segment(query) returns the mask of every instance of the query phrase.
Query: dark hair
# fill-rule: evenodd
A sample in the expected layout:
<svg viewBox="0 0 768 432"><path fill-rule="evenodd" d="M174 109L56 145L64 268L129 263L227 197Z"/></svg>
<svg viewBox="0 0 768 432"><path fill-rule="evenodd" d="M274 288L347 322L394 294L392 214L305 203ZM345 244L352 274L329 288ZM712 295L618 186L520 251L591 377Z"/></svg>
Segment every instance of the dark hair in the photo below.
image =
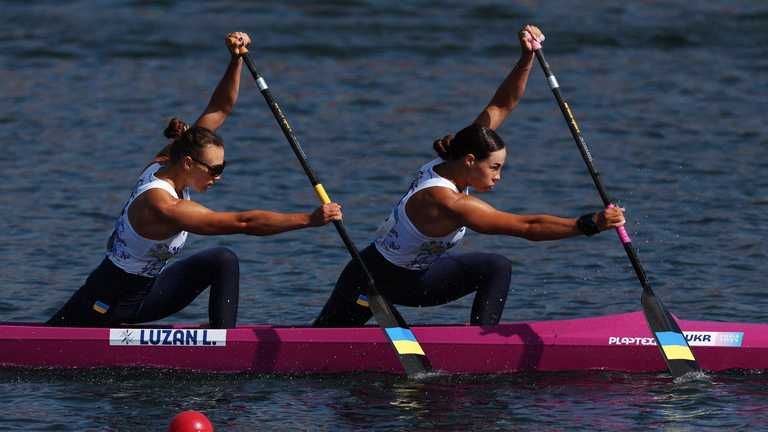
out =
<svg viewBox="0 0 768 432"><path fill-rule="evenodd" d="M169 120L169 122L163 133L165 137L174 140L180 137L182 133L188 129L189 125L181 119L174 117Z"/></svg>
<svg viewBox="0 0 768 432"><path fill-rule="evenodd" d="M184 132L169 145L169 156L171 161L175 162L180 160L187 155L200 158L203 149L208 145L220 147L224 146L223 140L214 132L206 128L198 126L192 126Z"/></svg>
<svg viewBox="0 0 768 432"><path fill-rule="evenodd" d="M505 148L505 143L494 130L478 124L472 124L459 131L455 136L449 135L435 141L432 146L440 157L446 160L457 160L462 158L468 154L473 154L477 160L482 160L487 159L492 152Z"/></svg>

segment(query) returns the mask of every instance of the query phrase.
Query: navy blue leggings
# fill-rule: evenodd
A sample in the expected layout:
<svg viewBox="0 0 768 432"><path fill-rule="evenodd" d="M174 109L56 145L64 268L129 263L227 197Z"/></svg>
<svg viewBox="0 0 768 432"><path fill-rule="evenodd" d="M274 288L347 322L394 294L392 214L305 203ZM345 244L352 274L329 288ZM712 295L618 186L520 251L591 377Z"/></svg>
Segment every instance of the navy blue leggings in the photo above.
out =
<svg viewBox="0 0 768 432"><path fill-rule="evenodd" d="M134 324L159 320L178 312L188 305L210 285L209 304L209 324L211 328L234 328L236 324L239 294L239 262L235 253L223 246L205 250L171 264L157 278L148 278L126 273L106 258L91 274L86 282L48 322L49 325L64 326L114 326L122 324Z"/></svg>
<svg viewBox="0 0 768 432"><path fill-rule="evenodd" d="M435 261L427 270L421 271L404 269L391 263L378 252L374 246L370 245L360 253L374 279L379 292L393 304L416 307L441 305L476 292L470 317L470 325L496 325L501 318L508 293L511 276L511 262L501 255L485 253L447 254ZM359 297L367 288L366 278L359 264L353 260L348 263L337 281L334 291L314 323L315 327L348 327L364 325L372 316L370 309L357 303Z"/></svg>

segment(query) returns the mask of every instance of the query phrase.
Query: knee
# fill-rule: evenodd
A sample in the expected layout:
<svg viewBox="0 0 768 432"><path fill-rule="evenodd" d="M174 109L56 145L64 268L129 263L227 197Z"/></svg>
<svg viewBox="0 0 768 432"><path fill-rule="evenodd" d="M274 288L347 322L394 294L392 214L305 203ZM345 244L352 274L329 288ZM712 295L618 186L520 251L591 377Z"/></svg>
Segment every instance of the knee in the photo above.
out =
<svg viewBox="0 0 768 432"><path fill-rule="evenodd" d="M219 268L224 269L239 269L239 259L236 253L230 249L226 247L217 247L210 250L209 251L212 260L216 263Z"/></svg>
<svg viewBox="0 0 768 432"><path fill-rule="evenodd" d="M488 254L485 260L484 260L486 264L488 273L492 275L497 275L510 276L512 269L512 264L510 260L503 255L495 254Z"/></svg>

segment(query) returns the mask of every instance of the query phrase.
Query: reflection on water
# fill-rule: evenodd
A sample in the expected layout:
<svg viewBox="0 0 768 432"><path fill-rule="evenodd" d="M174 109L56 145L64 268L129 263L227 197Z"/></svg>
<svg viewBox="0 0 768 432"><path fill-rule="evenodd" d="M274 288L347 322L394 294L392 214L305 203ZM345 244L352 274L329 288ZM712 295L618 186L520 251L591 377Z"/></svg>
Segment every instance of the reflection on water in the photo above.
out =
<svg viewBox="0 0 768 432"><path fill-rule="evenodd" d="M84 414L79 424L83 427L106 424L115 429L140 426L157 428L179 411L193 408L204 412L218 425L226 425L229 430L246 430L255 424L274 429L306 427L379 430L409 428L424 430L486 429L491 430L538 427L562 429L577 428L586 424L601 430L633 429L640 425L675 430L690 430L695 427L743 427L764 425L768 420L760 402L766 395L764 375L718 375L709 380L677 383L664 375L630 375L614 373L579 373L469 376L443 375L417 381L390 375L364 374L312 377L283 377L248 375L209 375L150 370L116 370L83 372L4 370L0 376L0 387L41 393L31 401L27 395L6 419L21 422L32 421L41 411L51 418L81 404L98 402L98 414ZM14 397L5 393L0 402L7 403ZM163 404L155 404L158 394L162 394ZM126 418L119 413L142 413Z"/></svg>

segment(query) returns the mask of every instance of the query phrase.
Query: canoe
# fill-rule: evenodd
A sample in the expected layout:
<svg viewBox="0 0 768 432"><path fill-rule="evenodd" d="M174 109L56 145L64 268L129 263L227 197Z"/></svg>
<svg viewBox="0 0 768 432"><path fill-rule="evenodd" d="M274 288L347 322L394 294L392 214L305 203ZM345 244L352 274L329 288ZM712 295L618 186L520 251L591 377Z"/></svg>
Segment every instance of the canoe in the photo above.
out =
<svg viewBox="0 0 768 432"><path fill-rule="evenodd" d="M361 372L402 373L402 367L381 329L377 327L343 328L318 328L259 325L248 325L226 330L180 325L160 327L90 328L49 327L38 324L0 323L0 366L31 368L97 368L128 367L157 368L204 372L286 374L323 374ZM412 330L435 369L446 373L475 374L604 370L637 373L665 371L666 367L642 313L642 311L597 317L529 322L512 322L488 327L460 325L414 326ZM735 369L746 370L768 370L768 324L677 320L703 370L718 372Z"/></svg>

